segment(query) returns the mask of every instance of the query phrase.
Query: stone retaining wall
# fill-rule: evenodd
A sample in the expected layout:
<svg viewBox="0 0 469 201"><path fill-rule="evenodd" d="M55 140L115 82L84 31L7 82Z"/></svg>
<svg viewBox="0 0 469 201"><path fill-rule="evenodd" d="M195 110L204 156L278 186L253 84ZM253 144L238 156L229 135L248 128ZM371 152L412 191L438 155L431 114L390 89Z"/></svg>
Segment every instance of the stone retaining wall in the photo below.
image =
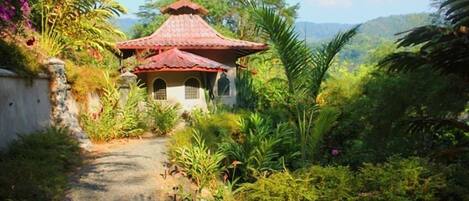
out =
<svg viewBox="0 0 469 201"><path fill-rule="evenodd" d="M19 135L26 135L37 131L46 129L52 126L66 128L70 130L70 134L74 136L80 143L82 148L88 151L91 147L91 143L80 126L77 116L78 111L74 100L70 92L70 87L67 82L65 70L64 62L58 59L48 59L46 65L51 76L44 75L40 75L36 78L23 78L12 72L4 69L0 69L0 150L5 149L13 140L17 139Z"/></svg>

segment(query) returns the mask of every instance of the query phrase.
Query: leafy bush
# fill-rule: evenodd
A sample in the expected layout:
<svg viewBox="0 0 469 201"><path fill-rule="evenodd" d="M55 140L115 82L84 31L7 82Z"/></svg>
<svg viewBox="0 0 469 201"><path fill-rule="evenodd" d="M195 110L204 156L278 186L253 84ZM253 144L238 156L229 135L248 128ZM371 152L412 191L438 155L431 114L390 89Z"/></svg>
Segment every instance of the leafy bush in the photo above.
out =
<svg viewBox="0 0 469 201"><path fill-rule="evenodd" d="M192 116L192 127L197 130L201 133L204 140L208 147L212 150L216 150L224 138L229 137L236 137L239 133L240 128L238 123L240 118L240 115L235 114L227 112L222 112L211 114L212 113L195 112Z"/></svg>
<svg viewBox="0 0 469 201"><path fill-rule="evenodd" d="M218 152L212 153L205 144L201 136L198 132L194 130L194 138L195 144L190 146L180 147L177 151L177 155L176 160L177 164L181 166L188 175L195 180L200 189L202 189L207 186L209 182L214 181L221 172L222 168L221 163L224 157L224 155Z"/></svg>
<svg viewBox="0 0 469 201"><path fill-rule="evenodd" d="M86 104L88 94L94 92L100 93L104 91L101 90L106 87L106 80L102 79L102 75L108 72L102 68L83 66L76 66L72 61L67 60L65 65L67 80L71 85L71 90L75 98L78 102Z"/></svg>
<svg viewBox="0 0 469 201"><path fill-rule="evenodd" d="M176 131L173 135L171 135L168 146L168 154L170 159L175 161L178 155L177 154L177 150L182 147L187 147L192 146L193 130L192 128L187 128L180 130Z"/></svg>
<svg viewBox="0 0 469 201"><path fill-rule="evenodd" d="M149 121L148 124L150 129L157 134L161 135L165 135L172 131L177 124L180 118L178 111L181 107L178 105L172 105L156 101L150 101L148 104L148 109L147 113Z"/></svg>
<svg viewBox="0 0 469 201"><path fill-rule="evenodd" d="M0 154L0 200L63 200L67 189L68 179L67 174L76 166L80 164L80 149L77 142L71 138L66 130L52 128L48 130L21 137L16 142L12 143L7 153Z"/></svg>
<svg viewBox="0 0 469 201"><path fill-rule="evenodd" d="M369 164L365 164L363 168L360 169L357 180L360 194L358 195L358 199L365 201L371 200L375 201L400 200L435 200L439 190L445 187L445 179L441 174L437 174L432 171L425 160L417 158L404 159L400 158L391 158L387 163L375 165Z"/></svg>
<svg viewBox="0 0 469 201"><path fill-rule="evenodd" d="M101 103L102 107L99 113L87 114L82 115L82 123L83 127L90 138L95 141L108 141L114 139L126 137L134 137L143 134L145 126L143 122L144 117L140 110L139 103L144 101L146 97L145 90L137 86L137 84L132 84L128 96L127 101L120 106L119 103L119 99L120 95L116 85L110 78L108 74L105 74L105 81L106 85L103 90L104 92L101 98Z"/></svg>
<svg viewBox="0 0 469 201"><path fill-rule="evenodd" d="M117 118L122 128L122 137L132 137L141 135L143 133L146 126L144 120L145 117L143 112L144 108L142 106L147 98L146 89L141 87L135 83L130 85L130 89L127 96L126 102L118 109L119 114Z"/></svg>
<svg viewBox="0 0 469 201"><path fill-rule="evenodd" d="M318 195L317 195L315 190L311 187L306 179L300 179L296 178L288 172L274 174L267 178L261 178L256 182L251 184L249 183L243 184L237 196L237 200L241 200L276 201L285 201L308 200L317 200Z"/></svg>
<svg viewBox="0 0 469 201"><path fill-rule="evenodd" d="M427 157L438 155L445 149L464 146L465 137L464 132L451 130L444 126L432 126L436 129L408 129L412 122L428 118L452 120L457 119L465 110L468 99L468 95L462 95L465 85L458 79L454 77L442 77L432 72L425 71L394 75L389 75L379 71L375 71L365 80L362 91L357 97L342 105L342 115L339 120L336 129L333 129L330 135L326 136L325 143L332 147L339 147L342 151L340 156L331 156L330 151L324 149L322 155L330 161L353 166L359 166L364 162L383 162L389 157L396 154L406 157L416 156Z"/></svg>
<svg viewBox="0 0 469 201"><path fill-rule="evenodd" d="M286 200L290 201L297 200L321 200L325 201L334 200L347 200L351 198L353 194L352 187L353 175L346 167L327 167L313 166L313 167L292 173L286 172L278 173L266 178L260 178L257 182L250 184L245 184L241 186L238 196L239 200Z"/></svg>
<svg viewBox="0 0 469 201"><path fill-rule="evenodd" d="M444 200L449 201L469 200L469 178L468 163L462 162L458 164L444 165L438 169L442 173L446 176L447 180L447 185L445 189L441 192L439 196L440 200Z"/></svg>
<svg viewBox="0 0 469 201"><path fill-rule="evenodd" d="M387 163L375 165L367 164L357 172L352 172L346 167L337 166L335 167L328 167L314 166L291 173L287 172L276 173L268 177L262 177L254 183L242 185L237 196L239 200L310 200L314 201L345 200L357 200L366 201L371 200L375 201L384 200L436 200L439 192L444 187L446 182L443 176L435 171L431 170L429 164L422 159L416 158L404 159L395 157L390 159Z"/></svg>
<svg viewBox="0 0 469 201"><path fill-rule="evenodd" d="M43 65L38 62L40 59L38 54L33 51L28 49L24 47L19 44L16 44L12 42L8 42L0 38L0 55L2 55L2 59L0 61L0 67L9 69L18 74L22 76L31 77L39 73L40 71L45 69Z"/></svg>
<svg viewBox="0 0 469 201"><path fill-rule="evenodd" d="M253 177L269 173L275 170L280 170L286 161L292 160L298 154L291 148L295 148L293 130L289 128L289 124L280 124L275 127L267 120L263 119L257 114L252 114L252 115L240 121L241 133L237 138L230 137L225 139L225 141L220 148L227 157L229 161L236 161L240 162L240 165L233 169L233 175L240 175L242 179L246 180L253 179Z"/></svg>

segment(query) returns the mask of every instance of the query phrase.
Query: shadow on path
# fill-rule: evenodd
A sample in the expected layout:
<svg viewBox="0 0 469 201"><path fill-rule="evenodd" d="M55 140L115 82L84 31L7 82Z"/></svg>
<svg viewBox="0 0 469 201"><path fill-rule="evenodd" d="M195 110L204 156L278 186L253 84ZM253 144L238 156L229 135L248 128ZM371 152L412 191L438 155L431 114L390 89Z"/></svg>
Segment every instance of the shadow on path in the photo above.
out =
<svg viewBox="0 0 469 201"><path fill-rule="evenodd" d="M95 152L89 157L88 163L83 166L73 178L71 184L71 188L68 194L68 200L80 201L95 200L111 201L130 200L142 201L153 200L161 200L157 187L161 182L158 178L160 174L164 173L164 168L163 164L167 161L166 150L166 146L167 138L155 138L153 139L136 140L126 144L119 145L111 149L103 151Z"/></svg>

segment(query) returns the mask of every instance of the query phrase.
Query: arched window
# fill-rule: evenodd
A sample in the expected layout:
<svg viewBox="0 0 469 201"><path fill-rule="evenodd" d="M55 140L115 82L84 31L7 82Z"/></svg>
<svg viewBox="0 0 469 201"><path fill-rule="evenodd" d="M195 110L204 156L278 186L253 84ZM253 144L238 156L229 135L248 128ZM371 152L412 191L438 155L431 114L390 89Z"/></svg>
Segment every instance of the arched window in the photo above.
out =
<svg viewBox="0 0 469 201"><path fill-rule="evenodd" d="M166 82L164 80L160 79L156 79L153 84L153 88L154 96L155 100L167 100L167 92L166 87L167 89Z"/></svg>
<svg viewBox="0 0 469 201"><path fill-rule="evenodd" d="M185 83L185 99L199 99L199 92L200 84L198 80L194 78L189 78Z"/></svg>
<svg viewBox="0 0 469 201"><path fill-rule="evenodd" d="M218 92L218 96L229 96L230 94L230 81L225 73L222 73L220 79L219 79L217 84Z"/></svg>

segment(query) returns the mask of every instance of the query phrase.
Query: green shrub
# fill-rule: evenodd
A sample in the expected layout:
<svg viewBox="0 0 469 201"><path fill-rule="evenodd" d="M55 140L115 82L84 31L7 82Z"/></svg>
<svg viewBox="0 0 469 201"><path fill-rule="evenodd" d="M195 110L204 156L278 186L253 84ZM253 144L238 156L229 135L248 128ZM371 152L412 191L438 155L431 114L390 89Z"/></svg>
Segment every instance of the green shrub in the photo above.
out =
<svg viewBox="0 0 469 201"><path fill-rule="evenodd" d="M241 186L238 196L239 200L286 200L290 201L297 200L319 200L323 201L338 200L350 200L353 196L353 174L347 167L326 167L314 166L292 173L286 172L276 173L269 177L260 178L257 182L250 184L245 184Z"/></svg>
<svg viewBox="0 0 469 201"><path fill-rule="evenodd" d="M94 92L99 93L103 92L102 90L106 85L106 80L102 79L102 75L108 71L103 68L88 66L79 66L69 60L65 60L65 67L67 79L71 86L71 92L73 93L74 97L78 102L86 105L87 103L88 94Z"/></svg>
<svg viewBox="0 0 469 201"><path fill-rule="evenodd" d="M156 101L150 101L148 104L148 109L147 113L149 121L148 123L150 130L157 134L161 135L165 135L172 131L175 127L180 119L180 115L178 113L179 108L180 110L180 105L172 105Z"/></svg>
<svg viewBox="0 0 469 201"><path fill-rule="evenodd" d="M439 194L440 200L451 201L457 201L462 200L466 201L469 200L469 176L468 163L462 163L460 164L453 164L446 166L440 167L439 170L446 176L447 180L447 185L445 189Z"/></svg>
<svg viewBox="0 0 469 201"><path fill-rule="evenodd" d="M45 67L37 61L40 61L39 55L33 51L26 48L20 45L0 39L0 55L2 55L2 59L0 59L0 67L9 69L18 74L22 76L31 77L39 73L40 71L45 69Z"/></svg>
<svg viewBox="0 0 469 201"><path fill-rule="evenodd" d="M103 90L104 92L101 98L101 103L102 107L99 113L87 114L82 115L81 121L84 129L92 141L107 141L120 138L129 137L134 137L143 134L145 126L143 121L144 117L139 108L139 103L143 102L146 98L145 89L140 88L137 84L132 84L129 93L127 100L121 107L119 104L119 99L120 95L117 86L110 78L108 74L105 74L105 81L106 85Z"/></svg>
<svg viewBox="0 0 469 201"><path fill-rule="evenodd" d="M210 151L203 140L201 136L198 132L194 130L194 145L189 146L181 147L177 150L177 154L176 161L179 166L183 168L186 173L193 179L199 187L200 190L207 186L210 182L215 181L221 172L222 168L221 163L224 157L224 155L218 152L214 153Z"/></svg>
<svg viewBox="0 0 469 201"><path fill-rule="evenodd" d="M128 93L126 102L119 108L118 113L118 121L122 128L122 135L120 136L127 137L131 137L140 136L145 130L146 125L143 119L145 118L143 110L141 106L145 101L147 97L146 89L141 87L135 83L130 85L130 89Z"/></svg>
<svg viewBox="0 0 469 201"><path fill-rule="evenodd" d="M201 133L204 140L208 147L212 150L216 150L224 138L232 136L235 137L239 134L239 124L240 117L239 115L227 112L222 112L213 114L200 112L193 113L192 127L197 130Z"/></svg>
<svg viewBox="0 0 469 201"><path fill-rule="evenodd" d="M177 156L177 150L182 147L188 147L192 146L193 130L192 128L187 128L180 130L176 131L173 135L170 136L170 138L168 146L168 154L170 159L174 161L176 160Z"/></svg>
<svg viewBox="0 0 469 201"><path fill-rule="evenodd" d="M446 181L442 175L431 169L429 165L425 160L417 158L404 159L395 157L390 159L387 163L375 165L367 164L357 172L352 172L346 167L328 167L314 166L291 173L287 172L276 173L268 177L261 177L256 182L243 184L236 195L239 200L310 200L314 201L347 200L373 201L388 200L397 201L404 200L408 201L421 200L439 200L438 195L445 186Z"/></svg>
<svg viewBox="0 0 469 201"><path fill-rule="evenodd" d="M261 201L296 201L301 200L310 201L317 200L318 196L316 191L311 187L307 178L303 179L297 178L287 172L274 174L267 178L260 178L257 182L253 183L249 183L243 184L239 191L237 195L237 200L244 200L248 201L252 200Z"/></svg>
<svg viewBox="0 0 469 201"><path fill-rule="evenodd" d="M233 168L233 175L238 175L244 180L250 180L257 176L267 174L275 170L279 170L283 168L283 166L298 155L297 151L290 149L295 147L293 131L288 124L278 124L275 128L268 120L264 119L257 114L253 114L250 116L239 121L240 127L240 134L235 138L231 137L225 139L220 148L230 162L237 161L241 163L235 168Z"/></svg>
<svg viewBox="0 0 469 201"><path fill-rule="evenodd" d="M16 142L12 143L9 149L6 153L0 154L0 200L29 200L33 201L40 200L63 200L67 189L68 179L67 174L75 167L80 164L80 149L77 142L69 136L67 130L55 129L48 130L21 137Z"/></svg>
<svg viewBox="0 0 469 201"><path fill-rule="evenodd" d="M444 188L445 184L445 179L441 174L437 174L430 169L429 165L424 159L414 158L404 159L395 157L390 159L387 163L375 165L369 164L365 164L363 168L361 168L357 177L357 181L360 193L357 200L369 201L405 200L419 200L423 201L428 200L436 200L436 195L440 189Z"/></svg>

